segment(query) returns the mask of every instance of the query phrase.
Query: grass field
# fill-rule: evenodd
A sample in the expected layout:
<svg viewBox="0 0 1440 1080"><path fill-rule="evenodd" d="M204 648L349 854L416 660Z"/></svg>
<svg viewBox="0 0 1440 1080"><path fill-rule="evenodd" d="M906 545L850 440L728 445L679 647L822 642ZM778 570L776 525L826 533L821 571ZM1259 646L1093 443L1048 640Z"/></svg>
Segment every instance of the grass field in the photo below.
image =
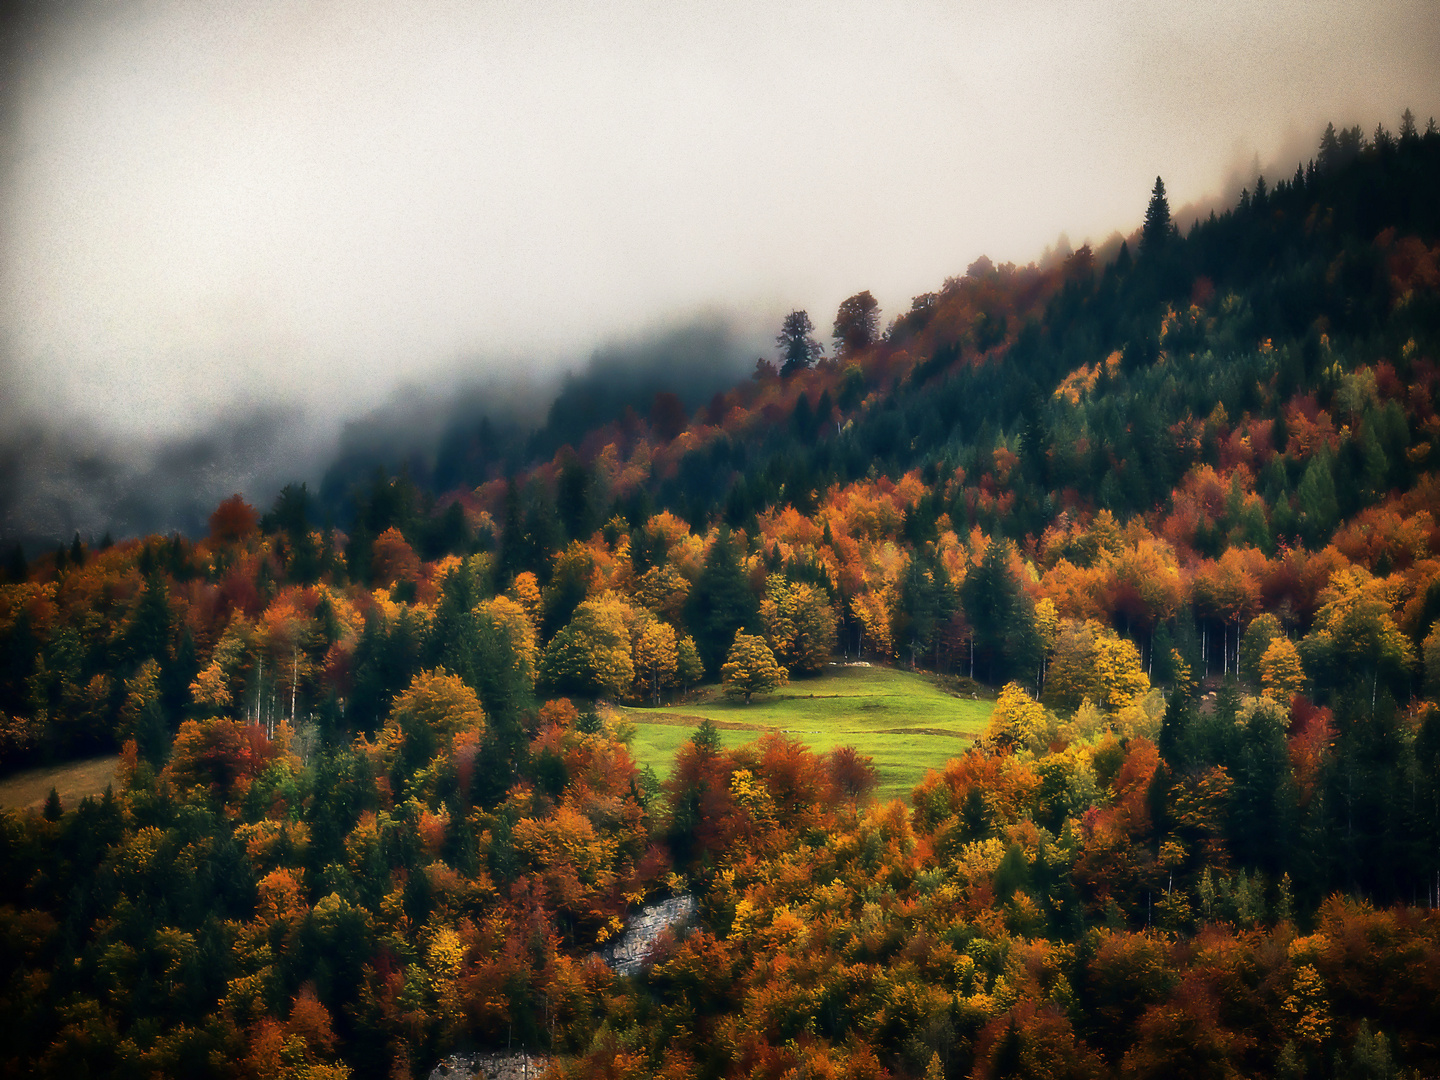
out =
<svg viewBox="0 0 1440 1080"><path fill-rule="evenodd" d="M879 667L836 667L814 678L798 680L771 695L757 698L748 706L728 700L715 688L704 688L694 700L657 709L623 707L616 712L637 727L632 749L641 766L649 764L662 778L669 773L675 751L704 718L716 722L723 746L731 747L752 741L768 730L781 731L819 753L847 743L872 758L880 778L879 798L906 797L927 772L962 752L987 723L993 702L953 696L920 674Z"/></svg>
<svg viewBox="0 0 1440 1080"><path fill-rule="evenodd" d="M102 795L106 787L114 781L118 759L114 754L85 760L68 762L57 766L41 767L22 771L0 780L0 809L28 810L41 808L52 786L56 788L64 810L72 810L85 795Z"/></svg>

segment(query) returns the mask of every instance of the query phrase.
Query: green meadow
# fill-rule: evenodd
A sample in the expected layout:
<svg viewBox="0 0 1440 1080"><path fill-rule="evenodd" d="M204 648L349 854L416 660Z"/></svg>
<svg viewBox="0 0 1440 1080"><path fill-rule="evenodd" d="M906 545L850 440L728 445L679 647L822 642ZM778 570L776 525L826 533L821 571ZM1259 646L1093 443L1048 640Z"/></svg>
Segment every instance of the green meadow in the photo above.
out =
<svg viewBox="0 0 1440 1080"><path fill-rule="evenodd" d="M767 731L780 731L820 754L840 745L852 745L859 753L871 757L879 775L879 798L905 798L930 769L941 768L948 759L963 752L987 722L994 702L950 694L925 675L887 668L835 666L815 677L794 681L771 695L757 696L749 706L725 698L717 687L704 687L686 702L655 708L617 708L618 717L636 726L631 748L641 766L650 765L662 779L670 772L675 751L705 718L713 721L726 748L752 741Z"/></svg>

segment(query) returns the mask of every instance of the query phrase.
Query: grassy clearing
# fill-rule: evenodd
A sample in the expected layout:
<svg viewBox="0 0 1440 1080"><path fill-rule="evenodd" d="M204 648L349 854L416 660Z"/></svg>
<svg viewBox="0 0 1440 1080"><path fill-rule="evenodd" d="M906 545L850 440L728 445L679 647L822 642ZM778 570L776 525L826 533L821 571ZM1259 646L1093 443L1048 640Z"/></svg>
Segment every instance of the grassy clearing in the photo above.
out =
<svg viewBox="0 0 1440 1080"><path fill-rule="evenodd" d="M658 709L624 708L617 710L625 720L637 726L631 749L641 765L650 765L662 778L669 773L675 751L705 717L719 726L721 743L728 748L752 741L768 730L782 731L819 753L847 743L872 758L880 777L879 798L906 797L929 769L941 767L951 757L961 753L986 724L993 702L953 696L923 675L889 668L836 666L813 678L796 681L774 694L756 699L748 706L724 699L717 688L705 687L694 700Z"/></svg>
<svg viewBox="0 0 1440 1080"><path fill-rule="evenodd" d="M37 810L41 808L52 786L58 791L62 806L67 811L74 808L85 795L102 795L107 786L114 782L118 759L114 754L100 757L25 770L0 780L0 809Z"/></svg>

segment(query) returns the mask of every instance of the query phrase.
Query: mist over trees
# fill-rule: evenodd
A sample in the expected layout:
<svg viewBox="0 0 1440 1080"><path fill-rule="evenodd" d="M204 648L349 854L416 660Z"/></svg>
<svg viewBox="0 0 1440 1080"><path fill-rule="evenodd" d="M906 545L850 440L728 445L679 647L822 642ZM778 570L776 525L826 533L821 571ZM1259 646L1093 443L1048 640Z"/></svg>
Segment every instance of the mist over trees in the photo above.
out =
<svg viewBox="0 0 1440 1080"><path fill-rule="evenodd" d="M292 483L258 506L235 494L211 508L204 536L160 535L11 551L0 572L0 772L118 753L116 783L101 796L0 813L0 1063L34 1075L415 1076L458 1048L541 1051L564 1076L1162 1076L1192 1062L1214 1075L1430 1075L1440 1069L1434 1002L1440 955L1440 480L1440 133L1405 116L1397 132L1326 129L1315 158L1203 221L1174 222L1158 177L1139 234L1106 261L1085 244L1046 268L978 260L881 326L873 297L857 292L834 314L835 357L823 360L809 314L792 311L776 339L779 361L684 389L647 374L609 384L603 364L564 390L538 429L447 428L446 454L397 465L358 456L319 489ZM902 667L969 701L994 700L986 728L898 801L875 803L876 765L846 746L818 752L776 730L734 747L711 722L688 729L665 777L637 766L633 711L683 726L690 695L730 692L742 717L836 662ZM637 975L619 975L598 956L645 903L693 897L695 921L660 938Z"/></svg>

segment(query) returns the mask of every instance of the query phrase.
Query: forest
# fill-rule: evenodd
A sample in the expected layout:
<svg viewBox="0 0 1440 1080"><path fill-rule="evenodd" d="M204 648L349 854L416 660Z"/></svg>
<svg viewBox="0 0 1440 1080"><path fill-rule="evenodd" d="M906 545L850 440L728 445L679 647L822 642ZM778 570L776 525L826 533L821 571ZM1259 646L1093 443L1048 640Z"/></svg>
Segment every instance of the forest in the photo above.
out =
<svg viewBox="0 0 1440 1080"><path fill-rule="evenodd" d="M457 1050L531 1050L559 1077L1413 1077L1440 1075L1440 130L1405 113L1396 131L1330 127L1294 175L1257 181L1223 212L1176 222L1158 177L1139 231L1120 245L1021 266L980 258L886 324L868 291L839 306L828 349L808 312L793 311L752 373L703 399L645 376L609 387L592 424L573 385L534 432L455 424L432 459L394 470L339 462L317 492L293 483L260 508L235 495L214 509L206 537L75 538L42 553L11 550L0 573L0 773L118 753L117 782L101 796L0 815L0 1074L8 1076L414 1077ZM846 660L903 667L996 701L985 732L902 800L879 802L872 762L843 745L819 754L778 733L726 750L709 723L696 728L665 777L637 765L613 702L662 706L711 684L746 703ZM638 974L619 974L598 955L645 903L693 896L696 917L658 940Z"/></svg>

